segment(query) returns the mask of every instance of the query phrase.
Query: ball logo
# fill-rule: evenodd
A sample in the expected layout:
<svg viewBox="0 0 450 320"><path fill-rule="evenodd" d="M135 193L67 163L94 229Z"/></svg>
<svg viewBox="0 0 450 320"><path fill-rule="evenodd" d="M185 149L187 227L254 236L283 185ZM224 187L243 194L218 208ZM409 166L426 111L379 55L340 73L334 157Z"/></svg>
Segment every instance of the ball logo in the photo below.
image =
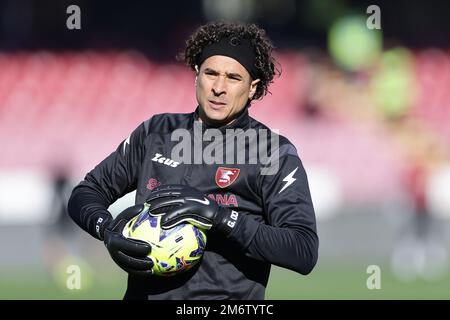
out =
<svg viewBox="0 0 450 320"><path fill-rule="evenodd" d="M232 184L237 178L239 174L240 170L240 169L235 168L231 168L219 167L216 172L215 179L216 183L220 188L224 188Z"/></svg>

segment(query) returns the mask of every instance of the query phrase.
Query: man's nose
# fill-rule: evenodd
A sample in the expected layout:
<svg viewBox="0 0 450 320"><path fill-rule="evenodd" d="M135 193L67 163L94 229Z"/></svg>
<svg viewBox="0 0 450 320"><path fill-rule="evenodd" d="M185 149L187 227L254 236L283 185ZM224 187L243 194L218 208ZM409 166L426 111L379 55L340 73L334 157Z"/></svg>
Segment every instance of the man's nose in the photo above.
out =
<svg viewBox="0 0 450 320"><path fill-rule="evenodd" d="M219 96L227 92L226 91L225 77L219 76L218 76L215 80L212 87L212 92L213 90L214 95Z"/></svg>

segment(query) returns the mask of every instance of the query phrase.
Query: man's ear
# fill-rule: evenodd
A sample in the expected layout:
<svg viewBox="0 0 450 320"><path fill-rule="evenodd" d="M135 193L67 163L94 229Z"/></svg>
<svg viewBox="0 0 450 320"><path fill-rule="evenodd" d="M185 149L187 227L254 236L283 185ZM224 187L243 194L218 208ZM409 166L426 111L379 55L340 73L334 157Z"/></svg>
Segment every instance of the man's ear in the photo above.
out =
<svg viewBox="0 0 450 320"><path fill-rule="evenodd" d="M260 81L260 79L255 79L257 80L253 80L251 83L249 95L249 99L252 100L253 96L255 95L258 84Z"/></svg>
<svg viewBox="0 0 450 320"><path fill-rule="evenodd" d="M197 80L199 72L199 68L198 65L195 65L195 84L197 84Z"/></svg>

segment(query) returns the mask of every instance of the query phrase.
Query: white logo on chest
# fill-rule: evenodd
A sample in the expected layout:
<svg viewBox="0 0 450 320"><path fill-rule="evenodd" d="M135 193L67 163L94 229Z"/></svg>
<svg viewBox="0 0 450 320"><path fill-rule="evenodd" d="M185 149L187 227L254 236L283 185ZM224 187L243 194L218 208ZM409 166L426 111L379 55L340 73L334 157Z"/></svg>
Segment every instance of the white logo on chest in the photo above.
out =
<svg viewBox="0 0 450 320"><path fill-rule="evenodd" d="M165 157L162 156L162 154L156 153L152 159L152 161L167 165L168 166L173 167L177 167L180 163L173 160L169 158Z"/></svg>
<svg viewBox="0 0 450 320"><path fill-rule="evenodd" d="M223 182L228 183L231 181L231 177L229 176L233 175L233 172L229 170L224 170L223 172L222 170L219 181Z"/></svg>

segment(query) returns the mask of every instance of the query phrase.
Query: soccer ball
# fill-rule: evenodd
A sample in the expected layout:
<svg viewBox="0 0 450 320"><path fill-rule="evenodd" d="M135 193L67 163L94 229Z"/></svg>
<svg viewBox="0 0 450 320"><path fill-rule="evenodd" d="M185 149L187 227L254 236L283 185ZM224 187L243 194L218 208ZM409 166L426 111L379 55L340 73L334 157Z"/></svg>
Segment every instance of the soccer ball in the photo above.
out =
<svg viewBox="0 0 450 320"><path fill-rule="evenodd" d="M166 230L162 229L160 225L161 217L151 215L148 210L148 205L144 204L145 208L141 213L129 221L125 226L123 231L123 235L128 238L146 241L151 245L152 251L148 257L154 262L153 274L160 276L172 276L183 272L191 268L198 263L203 255L206 244L206 235L204 231L189 223L183 223Z"/></svg>

